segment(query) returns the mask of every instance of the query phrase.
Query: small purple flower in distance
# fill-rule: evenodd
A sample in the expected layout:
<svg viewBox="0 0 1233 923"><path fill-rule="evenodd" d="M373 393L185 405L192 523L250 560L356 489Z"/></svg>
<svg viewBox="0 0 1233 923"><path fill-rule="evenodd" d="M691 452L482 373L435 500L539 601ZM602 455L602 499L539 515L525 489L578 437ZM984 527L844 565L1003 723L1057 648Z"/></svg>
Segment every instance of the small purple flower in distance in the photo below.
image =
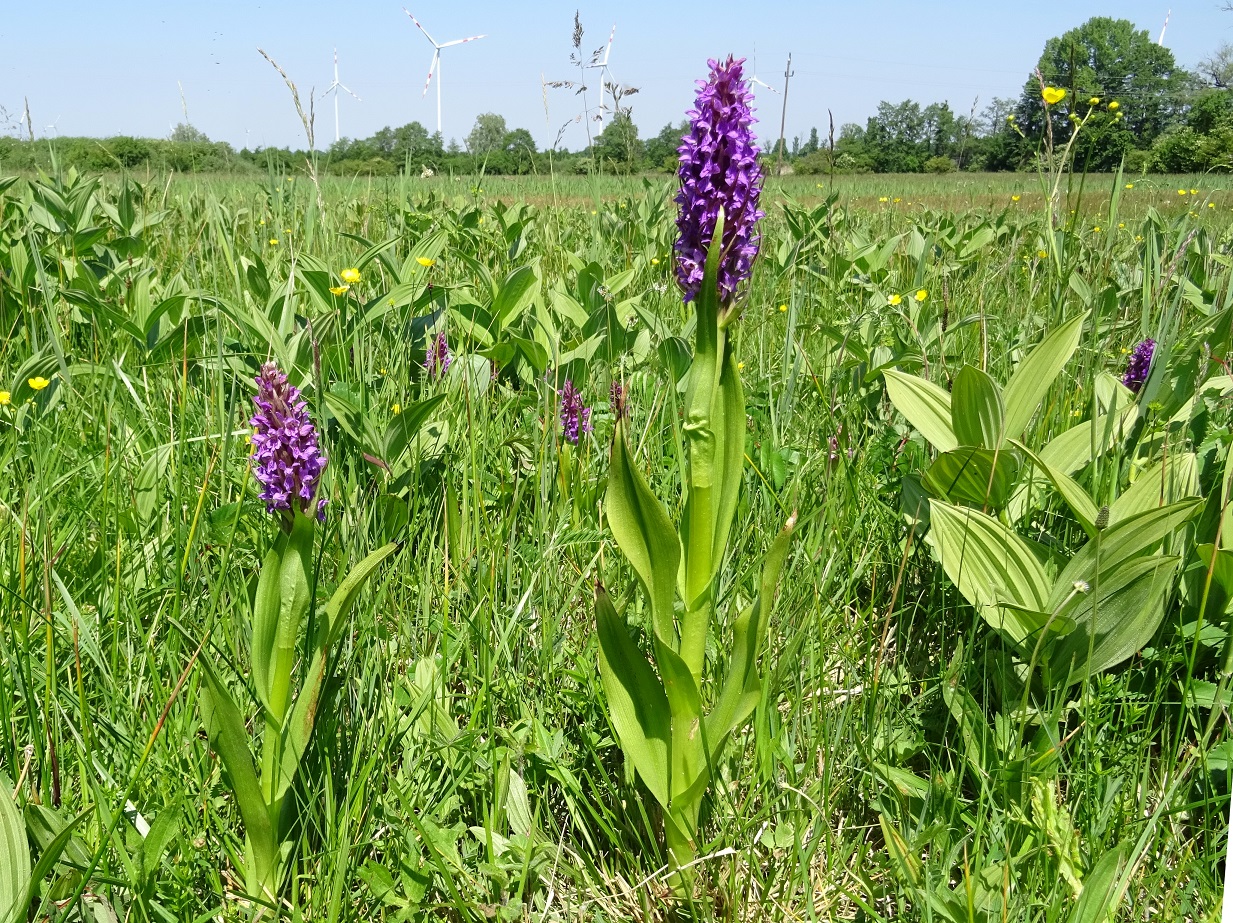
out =
<svg viewBox="0 0 1233 923"><path fill-rule="evenodd" d="M1147 378L1156 343L1153 339L1148 338L1137 344L1131 353L1123 379L1123 384L1133 392L1138 393Z"/></svg>
<svg viewBox="0 0 1233 923"><path fill-rule="evenodd" d="M566 380L562 389L558 392L561 401L560 410L560 419L564 436L568 442L577 445L581 434L592 432L591 408L584 406L580 393L570 380Z"/></svg>
<svg viewBox="0 0 1233 923"><path fill-rule="evenodd" d="M623 386L619 380L614 379L611 383L609 391L610 406L615 417L619 420L625 417L627 412L626 395Z"/></svg>
<svg viewBox="0 0 1233 923"><path fill-rule="evenodd" d="M451 362L451 357L445 332L441 331L436 337L429 340L424 364L429 376L434 379L440 379L446 372Z"/></svg>
<svg viewBox="0 0 1233 923"><path fill-rule="evenodd" d="M258 390L253 400L258 409L250 421L255 430L252 436L254 475L262 486L260 496L271 514L281 514L283 527L290 528L291 515L296 511L307 514L317 495L320 477L328 461L318 447L318 434L298 389L290 385L286 375L273 363L265 363L256 379ZM324 518L325 498L317 501L315 512L319 520Z"/></svg>
<svg viewBox="0 0 1233 923"><path fill-rule="evenodd" d="M680 190L674 201L681 205L677 220L679 236L675 245L677 279L687 304L697 296L704 274L707 252L712 240L720 207L724 208L725 220L718 270L719 301L723 307L731 304L741 283L749 278L753 261L759 249L760 237L754 233L756 222L765 215L758 207L763 177L751 127L754 123L749 88L743 77L743 60L730 56L724 61L709 60L710 75L706 81L699 81L694 108L688 112L690 128L678 150Z"/></svg>

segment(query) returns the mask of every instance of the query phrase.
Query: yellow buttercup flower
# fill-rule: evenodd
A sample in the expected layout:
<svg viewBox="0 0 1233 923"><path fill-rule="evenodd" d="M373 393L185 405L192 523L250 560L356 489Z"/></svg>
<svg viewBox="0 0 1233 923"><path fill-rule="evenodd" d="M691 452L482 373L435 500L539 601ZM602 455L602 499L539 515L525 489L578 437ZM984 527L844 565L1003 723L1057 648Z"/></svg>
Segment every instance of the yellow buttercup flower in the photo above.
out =
<svg viewBox="0 0 1233 923"><path fill-rule="evenodd" d="M265 226L266 223L265 219L260 219L259 222L259 226Z"/></svg>
<svg viewBox="0 0 1233 923"><path fill-rule="evenodd" d="M1093 228L1093 232L1096 233L1100 233L1103 229L1099 226L1094 226Z"/></svg>
<svg viewBox="0 0 1233 923"><path fill-rule="evenodd" d="M901 198L897 197L896 197L892 199L892 204L897 204L901 202Z"/></svg>
<svg viewBox="0 0 1233 923"><path fill-rule="evenodd" d="M28 384L34 391L40 391L48 387L50 383L48 379L38 376L28 379Z"/></svg>
<svg viewBox="0 0 1233 923"><path fill-rule="evenodd" d="M272 247L279 245L279 240L275 238L270 238L268 241L268 245Z"/></svg>
<svg viewBox="0 0 1233 923"><path fill-rule="evenodd" d="M1047 251L1043 249L1038 249L1037 254L1037 259L1047 259L1048 255Z"/></svg>
<svg viewBox="0 0 1233 923"><path fill-rule="evenodd" d="M1120 105L1118 101L1114 100L1108 104L1108 109L1111 111L1115 111L1119 109Z"/></svg>
<svg viewBox="0 0 1233 923"><path fill-rule="evenodd" d="M1047 86L1042 89L1042 98L1046 105L1054 105L1062 101L1066 95L1066 90L1061 88Z"/></svg>
<svg viewBox="0 0 1233 923"><path fill-rule="evenodd" d="M1210 209L1214 209L1215 207L1215 203L1211 202L1209 202L1206 206Z"/></svg>
<svg viewBox="0 0 1233 923"><path fill-rule="evenodd" d="M922 288L916 291L914 295L914 299L918 302L924 302L928 297L928 291Z"/></svg>
<svg viewBox="0 0 1233 923"><path fill-rule="evenodd" d="M11 393L8 391L0 391L0 406L8 406L11 402Z"/></svg>
<svg viewBox="0 0 1233 923"><path fill-rule="evenodd" d="M359 282L361 277L360 272L357 268L346 268L339 274L344 283L355 284Z"/></svg>
<svg viewBox="0 0 1233 923"><path fill-rule="evenodd" d="M344 295L348 291L350 286L345 284L340 286L330 288L329 290L333 295L338 296Z"/></svg>
<svg viewBox="0 0 1233 923"><path fill-rule="evenodd" d="M738 362L738 371L743 371L745 366L745 362Z"/></svg>
<svg viewBox="0 0 1233 923"><path fill-rule="evenodd" d="M1180 196L1184 196L1187 194L1187 190L1183 189L1178 189L1176 193Z"/></svg>
<svg viewBox="0 0 1233 923"><path fill-rule="evenodd" d="M1093 96L1089 99L1089 105L1094 106L1098 105L1101 101L1099 97Z"/></svg>
<svg viewBox="0 0 1233 923"><path fill-rule="evenodd" d="M1199 191L1196 189L1190 189L1189 191L1191 195L1197 195Z"/></svg>
<svg viewBox="0 0 1233 923"><path fill-rule="evenodd" d="M660 261L657 257L653 257L651 260L651 264L654 265L658 265Z"/></svg>
<svg viewBox="0 0 1233 923"><path fill-rule="evenodd" d="M1125 227L1125 223L1121 221L1118 225L1119 230L1120 229L1124 229Z"/></svg>
<svg viewBox="0 0 1233 923"><path fill-rule="evenodd" d="M416 258L416 262L421 266L429 269L435 265L435 261L436 260L421 256Z"/></svg>
<svg viewBox="0 0 1233 923"><path fill-rule="evenodd" d="M879 203L884 203L888 202L888 197L884 196L878 198Z"/></svg>
<svg viewBox="0 0 1233 923"><path fill-rule="evenodd" d="M899 306L902 302L902 298L900 294L896 293L888 296L888 304L891 306Z"/></svg>
<svg viewBox="0 0 1233 923"><path fill-rule="evenodd" d="M1011 201L1016 203L1020 201L1021 197L1021 196L1016 194L1011 196Z"/></svg>
<svg viewBox="0 0 1233 923"><path fill-rule="evenodd" d="M394 403L391 408L394 415L399 415L401 412L401 405L398 403Z"/></svg>
<svg viewBox="0 0 1233 923"><path fill-rule="evenodd" d="M781 304L778 309L780 313L786 313L789 307L785 304Z"/></svg>
<svg viewBox="0 0 1233 923"><path fill-rule="evenodd" d="M1124 188L1127 189L1132 189L1134 188L1134 184L1132 183L1127 183Z"/></svg>

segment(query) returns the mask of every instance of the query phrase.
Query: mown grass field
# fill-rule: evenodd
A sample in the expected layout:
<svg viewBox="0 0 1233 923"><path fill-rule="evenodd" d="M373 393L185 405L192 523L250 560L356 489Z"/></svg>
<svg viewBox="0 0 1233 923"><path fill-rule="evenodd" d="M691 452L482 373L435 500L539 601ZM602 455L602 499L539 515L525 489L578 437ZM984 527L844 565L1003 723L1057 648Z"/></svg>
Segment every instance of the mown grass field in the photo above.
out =
<svg viewBox="0 0 1233 923"><path fill-rule="evenodd" d="M901 919L1078 921L1218 918L1229 813L1228 693L1233 565L1229 457L1232 186L1226 177L1079 177L1052 213L1033 175L791 177L767 183L761 254L735 332L748 413L745 476L719 593L722 612L750 602L769 543L794 509L800 519L770 623L765 688L749 725L726 750L703 808L697 904L667 903L655 808L617 746L597 671L593 584L602 579L642 645L645 619L604 515L614 380L625 384L637 463L674 518L681 512L680 390L689 363L693 316L674 286L671 178L495 177L328 181L318 194L308 178L27 177L0 186L0 575L0 794L13 800L39 874L31 919L247 920L259 909L244 897L244 829L228 777L202 731L202 658L225 678L255 738L262 732L247 665L256 571L275 534L248 467L252 377L272 357L302 385L329 460L312 580L322 597L367 553L391 540L403 543L362 592L344 629L300 776L279 913L301 920ZM1150 591L1116 603L1150 630L1121 660L1069 684L1032 678L1042 645L995 625L930 544L941 502L982 511L1020 537L1052 580L1100 528L1040 476L1012 502L971 501L920 479L946 449L895 410L884 370L922 376L949 392L966 365L1003 384L1042 338L1082 316L1078 345L1020 435L1026 453L1084 425L1087 450L1067 471L1114 532L1119 498L1161 483L1155 506L1202 498L1145 549L1161 553ZM593 408L594 430L573 447L562 440L557 392L568 378ZM1116 391L1131 348L1148 336L1158 343L1152 374L1138 395ZM514 314L493 321L508 278L533 266L534 284ZM454 359L441 379L424 373L427 338L444 330ZM733 643L726 617L707 641L712 668ZM1008 443L1018 487L1037 469ZM361 279L336 295L345 267ZM915 504L929 494L934 523Z"/></svg>

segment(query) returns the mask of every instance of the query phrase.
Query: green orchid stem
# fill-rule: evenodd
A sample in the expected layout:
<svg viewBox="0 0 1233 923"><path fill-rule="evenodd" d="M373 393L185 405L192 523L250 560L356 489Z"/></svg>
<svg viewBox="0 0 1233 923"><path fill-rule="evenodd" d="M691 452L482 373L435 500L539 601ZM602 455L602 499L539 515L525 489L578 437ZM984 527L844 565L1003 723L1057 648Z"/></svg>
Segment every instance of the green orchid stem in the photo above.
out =
<svg viewBox="0 0 1233 923"><path fill-rule="evenodd" d="M696 829L697 816L700 803L696 802L690 807L689 812L693 819L687 828L670 816L665 816L664 821L665 845L668 852L668 870L667 883L674 897L679 900L691 900L695 873L696 846L693 837L686 832L687 829Z"/></svg>

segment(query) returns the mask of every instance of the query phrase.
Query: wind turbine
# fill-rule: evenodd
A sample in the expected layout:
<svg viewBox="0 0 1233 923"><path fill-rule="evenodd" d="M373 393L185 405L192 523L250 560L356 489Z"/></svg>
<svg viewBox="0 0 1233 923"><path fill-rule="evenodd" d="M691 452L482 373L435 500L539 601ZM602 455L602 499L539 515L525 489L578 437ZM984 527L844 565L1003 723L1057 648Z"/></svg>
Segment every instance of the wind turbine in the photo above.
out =
<svg viewBox="0 0 1233 923"><path fill-rule="evenodd" d="M412 14L404 7L404 11L416 26L424 35L434 47L434 53L421 98L425 98L435 73L437 80L437 132L441 133L441 78L440 67L441 49L462 44L484 38L487 34L482 34L438 44Z"/></svg>
<svg viewBox="0 0 1233 923"><path fill-rule="evenodd" d="M756 56L756 52L754 53L752 64L753 75L749 79L751 83L761 86L773 93L778 95L779 91L761 80L757 75Z"/></svg>
<svg viewBox="0 0 1233 923"><path fill-rule="evenodd" d="M599 57L598 52L592 56L592 62L587 65L587 69L598 69L600 77L600 100L598 120L601 127L606 106L604 99L604 94L606 87L613 85L610 71L608 67L608 62L615 34L616 25L614 24L611 31L609 40L604 50L602 58Z"/></svg>
<svg viewBox="0 0 1233 923"><path fill-rule="evenodd" d="M332 84L325 90L323 95L328 95L332 92L334 96L335 132L335 142L340 141L338 98L339 90L345 91L358 101L363 101L356 94L339 81L337 51L335 47L334 52L334 79Z"/></svg>
<svg viewBox="0 0 1233 923"><path fill-rule="evenodd" d="M1171 14L1171 8L1167 12L1164 24L1161 31L1158 42L1158 46L1163 46L1164 39Z"/></svg>

